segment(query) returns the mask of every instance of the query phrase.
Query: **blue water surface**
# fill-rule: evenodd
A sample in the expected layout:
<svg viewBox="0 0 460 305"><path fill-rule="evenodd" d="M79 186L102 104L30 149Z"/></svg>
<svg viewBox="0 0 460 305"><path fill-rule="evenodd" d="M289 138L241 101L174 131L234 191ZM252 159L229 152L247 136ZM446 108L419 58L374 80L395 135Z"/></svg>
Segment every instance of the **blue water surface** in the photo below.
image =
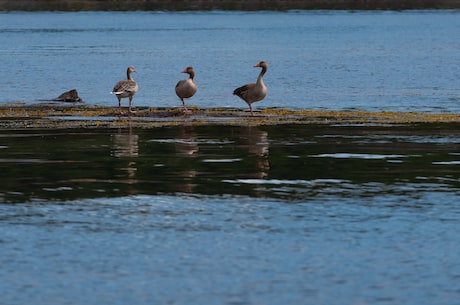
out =
<svg viewBox="0 0 460 305"><path fill-rule="evenodd" d="M441 204L434 205L435 195L420 192L418 199L409 204L399 204L401 197L388 195L375 199L376 204L340 198L293 204L240 197L227 198L207 197L134 196L115 199L98 199L57 204L0 206L2 234L0 246L2 254L1 291L3 304L129 304L457 304L460 292L455 284L459 279L458 207L452 210ZM442 195L441 199L455 201L459 197Z"/></svg>
<svg viewBox="0 0 460 305"><path fill-rule="evenodd" d="M350 12L298 11L286 12L213 12L83 12L61 13L46 12L32 13L14 12L0 14L0 54L6 70L0 84L2 91L2 102L32 101L52 98L75 87L87 104L116 105L116 99L108 94L116 82L125 77L126 66L133 65L139 70L135 77L141 88L134 101L137 106L167 107L180 105L173 89L178 80L185 77L180 71L187 65L195 66L199 91L189 102L198 107L247 107L242 101L232 95L233 88L255 80L259 71L251 67L262 59L269 63L269 70L265 78L270 91L268 97L256 107L350 109L401 111L459 112L460 93L458 88L460 53L460 20L458 11Z"/></svg>

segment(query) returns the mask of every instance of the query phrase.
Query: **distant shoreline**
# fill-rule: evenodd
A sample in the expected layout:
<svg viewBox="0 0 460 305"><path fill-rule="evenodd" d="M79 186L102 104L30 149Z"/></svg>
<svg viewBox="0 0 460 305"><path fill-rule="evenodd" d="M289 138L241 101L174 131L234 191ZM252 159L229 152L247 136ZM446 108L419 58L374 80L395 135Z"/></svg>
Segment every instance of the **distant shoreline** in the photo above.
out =
<svg viewBox="0 0 460 305"><path fill-rule="evenodd" d="M183 0L179 1L175 0L115 0L111 1L103 0L0 0L0 11L189 11L212 10L233 10L246 11L269 10L276 11L299 10L397 10L440 9L460 9L460 0L264 0Z"/></svg>

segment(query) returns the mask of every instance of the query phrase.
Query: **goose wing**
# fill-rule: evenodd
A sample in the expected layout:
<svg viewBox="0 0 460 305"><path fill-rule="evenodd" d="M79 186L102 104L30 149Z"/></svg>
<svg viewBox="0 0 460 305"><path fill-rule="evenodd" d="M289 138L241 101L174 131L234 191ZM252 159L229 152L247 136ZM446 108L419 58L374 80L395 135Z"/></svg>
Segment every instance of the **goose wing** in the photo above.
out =
<svg viewBox="0 0 460 305"><path fill-rule="evenodd" d="M233 94L239 96L239 97L247 102L250 102L250 93L256 85L255 83L250 83L252 84L247 84L242 86L238 88L233 91Z"/></svg>
<svg viewBox="0 0 460 305"><path fill-rule="evenodd" d="M120 81L114 86L113 91L114 94L119 94L125 92L136 92L138 87L137 86L136 82L135 82L132 80L123 80L121 81Z"/></svg>

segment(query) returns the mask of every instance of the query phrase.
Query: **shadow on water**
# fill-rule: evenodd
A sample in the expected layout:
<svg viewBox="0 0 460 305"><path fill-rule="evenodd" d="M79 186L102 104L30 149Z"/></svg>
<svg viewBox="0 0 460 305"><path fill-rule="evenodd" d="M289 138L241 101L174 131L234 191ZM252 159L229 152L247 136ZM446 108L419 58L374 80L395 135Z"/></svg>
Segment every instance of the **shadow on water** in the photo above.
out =
<svg viewBox="0 0 460 305"><path fill-rule="evenodd" d="M342 126L288 125L250 127L220 126L183 126L148 129L131 129L19 130L1 130L0 135L0 201L4 203L16 203L40 200L49 201L122 196L142 194L149 195L169 194L224 195L238 195L289 200L320 200L332 195L336 197L364 197L392 193L416 196L418 191L441 191L458 193L460 186L460 130L458 124L422 125L403 126Z"/></svg>

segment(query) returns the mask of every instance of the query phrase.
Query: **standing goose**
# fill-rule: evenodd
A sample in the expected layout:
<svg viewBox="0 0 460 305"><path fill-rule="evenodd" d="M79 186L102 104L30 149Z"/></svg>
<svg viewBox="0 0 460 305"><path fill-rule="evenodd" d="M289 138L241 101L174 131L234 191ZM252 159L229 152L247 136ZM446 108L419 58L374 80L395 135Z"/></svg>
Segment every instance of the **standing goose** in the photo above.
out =
<svg viewBox="0 0 460 305"><path fill-rule="evenodd" d="M253 117L252 103L259 101L265 98L268 90L263 81L263 77L267 70L268 66L265 61L261 61L253 66L258 67L262 68L262 69L257 79L256 83L252 83L244 85L234 90L233 94L238 96L246 102L249 106L250 112Z"/></svg>
<svg viewBox="0 0 460 305"><path fill-rule="evenodd" d="M138 90L138 85L133 79L131 75L132 72L137 72L135 68L131 66L127 68L127 78L126 80L122 80L115 84L115 85L112 92L111 93L116 95L116 96L118 100L118 105L120 112L121 113L122 113L121 108L121 99L124 98L129 98L129 113L134 113L134 111L132 111L132 101L133 97L136 93Z"/></svg>
<svg viewBox="0 0 460 305"><path fill-rule="evenodd" d="M184 112L190 112L187 107L184 101L185 98L189 98L191 97L196 93L197 89L197 85L194 81L195 72L193 66L189 66L180 72L189 74L189 78L184 80L180 80L176 85L175 90L177 95L180 99L184 108Z"/></svg>

